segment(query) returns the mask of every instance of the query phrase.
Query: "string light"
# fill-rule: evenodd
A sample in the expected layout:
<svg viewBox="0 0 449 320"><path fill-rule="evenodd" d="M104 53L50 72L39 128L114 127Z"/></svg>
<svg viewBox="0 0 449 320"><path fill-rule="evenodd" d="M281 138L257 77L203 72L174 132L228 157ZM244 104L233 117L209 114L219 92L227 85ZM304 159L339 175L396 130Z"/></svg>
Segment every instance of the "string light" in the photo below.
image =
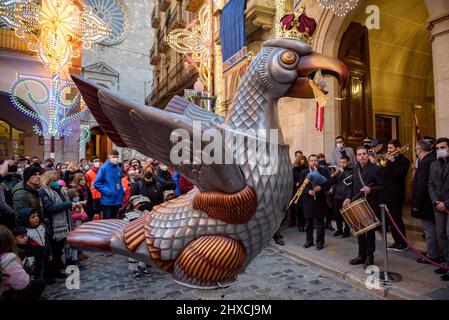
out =
<svg viewBox="0 0 449 320"><path fill-rule="evenodd" d="M84 144L91 140L91 132L88 126L82 125L80 127L81 131L80 136L80 144Z"/></svg>
<svg viewBox="0 0 449 320"><path fill-rule="evenodd" d="M10 99L13 105L20 111L29 117L37 121L40 124L33 127L36 134L40 135L59 136L66 136L70 134L72 130L68 126L71 122L81 119L89 112L84 102L81 98L79 92L72 97L68 102L64 97L73 90L77 90L75 85L72 81L62 80L59 74L51 78L47 78L33 75L17 74L16 80L12 85L10 92ZM20 96L23 91L33 107L37 112L28 109L21 101ZM37 94L36 90L40 90L40 95ZM79 111L74 111L79 107Z"/></svg>
<svg viewBox="0 0 449 320"><path fill-rule="evenodd" d="M318 0L318 4L319 3L321 7L332 10L337 16L344 16L350 11L354 9L358 4L358 0Z"/></svg>
<svg viewBox="0 0 449 320"><path fill-rule="evenodd" d="M172 49L187 56L187 60L193 61L194 65L198 64L197 68L199 73L199 77L204 86L208 87L208 82L211 70L209 71L208 60L211 53L209 41L210 37L209 30L210 19L207 4L200 9L198 19L184 29L175 29L165 36L165 40Z"/></svg>
<svg viewBox="0 0 449 320"><path fill-rule="evenodd" d="M24 39L28 44L29 49L37 52L41 61L48 70L54 75L62 72L65 66L69 63L72 58L80 56L80 50L74 46L77 41L81 41L84 48L90 48L92 44L105 40L110 35L110 30L105 22L94 14L91 7L83 1L80 1L81 10L76 4L74 0L42 0L41 6L31 0L28 1L20 0L13 1L9 0L0 0L0 18L9 26L14 28L17 36Z"/></svg>

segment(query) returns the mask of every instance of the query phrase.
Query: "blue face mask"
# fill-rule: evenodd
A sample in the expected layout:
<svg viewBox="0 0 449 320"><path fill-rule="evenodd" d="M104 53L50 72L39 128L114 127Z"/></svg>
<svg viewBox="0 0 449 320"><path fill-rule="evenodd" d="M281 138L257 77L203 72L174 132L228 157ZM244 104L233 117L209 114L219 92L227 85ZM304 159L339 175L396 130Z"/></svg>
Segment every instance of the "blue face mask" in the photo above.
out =
<svg viewBox="0 0 449 320"><path fill-rule="evenodd" d="M78 201L79 203L80 199L79 197L76 197L72 198L72 201L77 203Z"/></svg>
<svg viewBox="0 0 449 320"><path fill-rule="evenodd" d="M60 190L62 186L56 181L55 181L51 183L50 187L55 190Z"/></svg>

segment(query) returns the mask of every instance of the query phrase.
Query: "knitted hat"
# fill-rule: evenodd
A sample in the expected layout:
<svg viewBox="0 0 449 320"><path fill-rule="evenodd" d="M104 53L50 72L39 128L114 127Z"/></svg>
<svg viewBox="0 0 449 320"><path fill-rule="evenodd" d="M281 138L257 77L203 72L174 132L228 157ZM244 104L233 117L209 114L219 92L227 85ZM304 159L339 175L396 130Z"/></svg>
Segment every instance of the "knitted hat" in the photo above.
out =
<svg viewBox="0 0 449 320"><path fill-rule="evenodd" d="M23 175L23 182L26 183L31 177L32 176L36 174L34 173L38 173L41 174L42 172L41 168L34 166L30 166L24 170Z"/></svg>

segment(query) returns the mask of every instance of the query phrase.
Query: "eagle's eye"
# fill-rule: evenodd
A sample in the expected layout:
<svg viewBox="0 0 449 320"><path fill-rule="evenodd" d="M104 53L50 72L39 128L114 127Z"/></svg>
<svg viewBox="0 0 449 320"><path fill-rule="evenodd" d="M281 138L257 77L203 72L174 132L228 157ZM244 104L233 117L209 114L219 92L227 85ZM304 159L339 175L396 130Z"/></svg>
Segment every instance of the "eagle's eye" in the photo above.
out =
<svg viewBox="0 0 449 320"><path fill-rule="evenodd" d="M282 54L281 59L282 62L288 65L294 64L295 63L297 58L295 54L292 52L286 52Z"/></svg>

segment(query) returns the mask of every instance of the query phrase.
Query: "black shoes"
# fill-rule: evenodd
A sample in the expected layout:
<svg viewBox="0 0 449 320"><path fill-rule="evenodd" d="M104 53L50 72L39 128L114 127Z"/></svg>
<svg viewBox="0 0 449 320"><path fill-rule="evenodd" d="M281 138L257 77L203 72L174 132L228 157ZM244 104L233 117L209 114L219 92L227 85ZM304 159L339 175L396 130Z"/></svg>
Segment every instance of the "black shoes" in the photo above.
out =
<svg viewBox="0 0 449 320"><path fill-rule="evenodd" d="M327 230L334 231L335 230L331 224L328 224L326 227Z"/></svg>
<svg viewBox="0 0 449 320"><path fill-rule="evenodd" d="M448 272L448 270L441 268L439 268L433 271L437 274L443 274L447 272Z"/></svg>
<svg viewBox="0 0 449 320"><path fill-rule="evenodd" d="M344 234L343 233L341 230L338 230L334 232L333 236L336 237Z"/></svg>
<svg viewBox="0 0 449 320"><path fill-rule="evenodd" d="M316 247L317 252L318 250L322 250L323 248L323 244L317 244Z"/></svg>
<svg viewBox="0 0 449 320"><path fill-rule="evenodd" d="M449 281L449 271L446 272L446 273L441 276L441 280L445 281Z"/></svg>
<svg viewBox="0 0 449 320"><path fill-rule="evenodd" d="M285 242L279 237L275 238L274 239L275 243L279 245L284 246L285 244Z"/></svg>
<svg viewBox="0 0 449 320"><path fill-rule="evenodd" d="M303 246L303 248L308 248L314 245L314 243L312 242L306 242Z"/></svg>
<svg viewBox="0 0 449 320"><path fill-rule="evenodd" d="M365 269L369 266L374 264L374 257L372 256L368 256L366 259L364 264L363 267Z"/></svg>
<svg viewBox="0 0 449 320"><path fill-rule="evenodd" d="M350 237L350 232L348 231L349 232L344 232L342 236L342 238L346 238Z"/></svg>
<svg viewBox="0 0 449 320"><path fill-rule="evenodd" d="M305 232L305 230L303 226L298 226L298 231L301 232Z"/></svg>
<svg viewBox="0 0 449 320"><path fill-rule="evenodd" d="M426 264L430 264L430 262L422 258L417 258L416 261L417 263ZM439 259L433 259L427 258L430 260L436 263L440 262L439 261Z"/></svg>
<svg viewBox="0 0 449 320"><path fill-rule="evenodd" d="M393 244L387 247L387 250L390 251L394 251L396 247L397 247L401 244L397 242L394 242Z"/></svg>
<svg viewBox="0 0 449 320"><path fill-rule="evenodd" d="M357 265L364 264L366 260L366 257L358 256L355 258L350 260L349 263L351 265Z"/></svg>

